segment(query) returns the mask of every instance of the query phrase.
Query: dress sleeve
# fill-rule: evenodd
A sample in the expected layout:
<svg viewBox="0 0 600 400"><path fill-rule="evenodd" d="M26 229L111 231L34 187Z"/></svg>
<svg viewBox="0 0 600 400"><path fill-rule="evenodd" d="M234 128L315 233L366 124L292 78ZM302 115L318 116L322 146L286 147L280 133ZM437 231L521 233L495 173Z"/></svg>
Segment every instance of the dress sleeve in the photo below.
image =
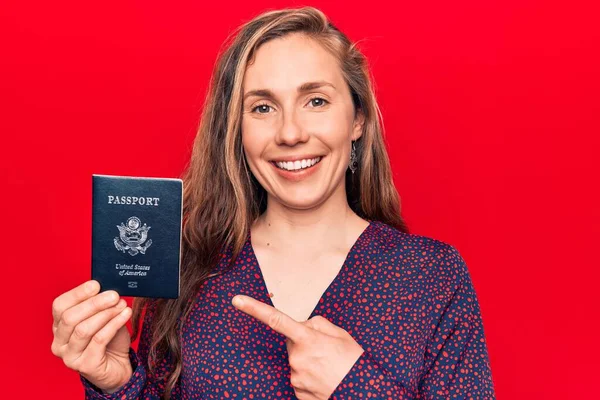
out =
<svg viewBox="0 0 600 400"><path fill-rule="evenodd" d="M457 399L495 399L495 395L480 308L470 275L464 260L456 249L451 246L447 258L447 264L454 269L457 276L456 284L452 287L453 293L445 303L440 304L441 314L432 336L426 347L424 360L425 372L420 381L417 399L444 399L448 398Z"/></svg>
<svg viewBox="0 0 600 400"><path fill-rule="evenodd" d="M158 365L154 369L152 374L148 374L147 364L149 349L149 345L151 340L150 323L154 313L153 307L149 306L146 311L143 323L138 348L138 352L130 347L129 351L129 355L133 371L131 379L121 388L117 391L111 394L106 394L80 374L80 379L84 387L85 395L85 400L109 400L113 399L126 400L161 400L164 393L166 380L158 376L171 370L173 361L169 352L165 357L159 361ZM171 398L174 400L179 398L179 383L177 383L173 390Z"/></svg>
<svg viewBox="0 0 600 400"><path fill-rule="evenodd" d="M450 245L446 257L446 265L441 268L449 268L456 277L444 304L438 304L443 311L431 338L426 347L424 358L425 372L422 377L415 397L399 381L365 350L332 394L329 400L339 400L363 398L398 400L415 399L495 399L495 397L479 305L466 264L456 249Z"/></svg>
<svg viewBox="0 0 600 400"><path fill-rule="evenodd" d="M406 400L410 399L405 388L398 382L394 379L393 375L384 368L374 359L369 351L364 350L349 372L340 383L328 400L365 399Z"/></svg>

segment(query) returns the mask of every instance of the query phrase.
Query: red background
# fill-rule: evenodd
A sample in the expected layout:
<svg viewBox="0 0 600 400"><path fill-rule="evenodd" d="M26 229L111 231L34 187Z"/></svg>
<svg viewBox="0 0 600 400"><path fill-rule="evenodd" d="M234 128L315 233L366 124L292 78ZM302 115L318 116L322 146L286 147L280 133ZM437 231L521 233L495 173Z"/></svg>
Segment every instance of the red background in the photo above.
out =
<svg viewBox="0 0 600 400"><path fill-rule="evenodd" d="M384 2L308 2L320 8L353 40L359 40L371 63L386 130L388 146L405 217L413 232L453 243L467 261L480 302L498 399L590 398L597 392L598 328L598 242L600 226L598 195L599 103L600 40L598 8L575 1L443 1L390 3ZM51 303L55 297L90 278L91 173L177 177L188 158L208 80L220 45L234 27L267 9L307 4L294 2L186 2L112 1L97 3L4 0L0 8L0 159L3 275L4 323L2 398L27 398L43 391L47 399L83 398L78 375L51 354Z"/></svg>

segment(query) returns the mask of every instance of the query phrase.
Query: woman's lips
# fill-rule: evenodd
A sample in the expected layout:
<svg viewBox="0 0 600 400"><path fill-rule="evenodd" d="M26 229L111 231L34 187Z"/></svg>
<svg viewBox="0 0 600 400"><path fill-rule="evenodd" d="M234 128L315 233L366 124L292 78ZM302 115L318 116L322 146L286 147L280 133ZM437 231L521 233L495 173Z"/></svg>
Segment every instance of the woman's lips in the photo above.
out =
<svg viewBox="0 0 600 400"><path fill-rule="evenodd" d="M293 171L289 171L284 169L279 168L274 162L269 162L272 166L280 176L288 180L296 182L304 179L310 176L319 170L321 164L324 158L322 155L320 161L310 167Z"/></svg>

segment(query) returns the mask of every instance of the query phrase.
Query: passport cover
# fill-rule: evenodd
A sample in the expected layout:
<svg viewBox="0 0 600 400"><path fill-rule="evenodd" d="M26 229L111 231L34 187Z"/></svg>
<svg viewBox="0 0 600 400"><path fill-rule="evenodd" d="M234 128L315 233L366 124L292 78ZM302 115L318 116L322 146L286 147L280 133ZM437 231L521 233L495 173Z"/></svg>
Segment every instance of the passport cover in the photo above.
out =
<svg viewBox="0 0 600 400"><path fill-rule="evenodd" d="M114 290L122 296L161 298L178 298L180 290L180 269L183 184L181 179L116 176L92 174L92 278L100 283L101 291Z"/></svg>

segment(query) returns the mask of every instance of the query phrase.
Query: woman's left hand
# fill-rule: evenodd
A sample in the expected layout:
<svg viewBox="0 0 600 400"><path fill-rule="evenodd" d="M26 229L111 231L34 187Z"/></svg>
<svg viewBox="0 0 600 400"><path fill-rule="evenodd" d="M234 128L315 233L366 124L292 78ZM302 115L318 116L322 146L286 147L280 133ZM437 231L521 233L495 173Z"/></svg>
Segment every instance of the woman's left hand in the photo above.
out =
<svg viewBox="0 0 600 400"><path fill-rule="evenodd" d="M264 323L276 331L287 337L286 341L291 371L291 383L294 388L297 398L303 400L327 400L337 387L364 351L348 332L332 323L322 316L316 316L306 321L299 322L284 313L269 305L247 296L237 295L232 300L232 304L238 309Z"/></svg>

